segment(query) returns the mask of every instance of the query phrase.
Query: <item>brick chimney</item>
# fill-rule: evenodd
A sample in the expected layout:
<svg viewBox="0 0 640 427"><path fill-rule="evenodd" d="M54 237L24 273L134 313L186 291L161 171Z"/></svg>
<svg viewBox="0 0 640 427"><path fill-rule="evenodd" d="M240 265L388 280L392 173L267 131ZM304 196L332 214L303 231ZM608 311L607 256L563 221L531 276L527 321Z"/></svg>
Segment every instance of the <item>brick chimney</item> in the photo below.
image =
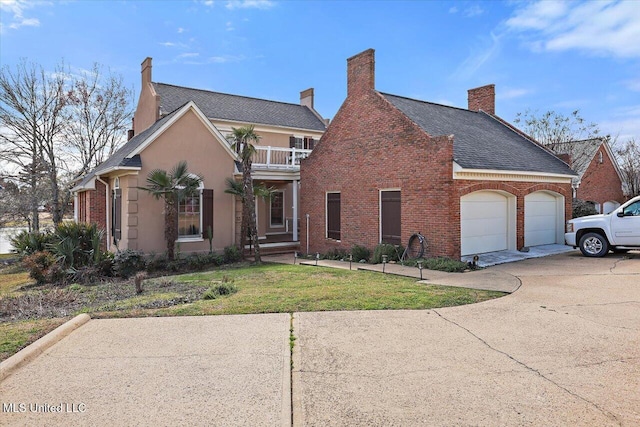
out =
<svg viewBox="0 0 640 427"><path fill-rule="evenodd" d="M375 66L374 49L369 49L347 59L347 96L349 96L374 90L375 86Z"/></svg>
<svg viewBox="0 0 640 427"><path fill-rule="evenodd" d="M142 86L143 90L152 80L152 57L148 57L141 63Z"/></svg>
<svg viewBox="0 0 640 427"><path fill-rule="evenodd" d="M495 84L492 84L468 90L468 109L472 111L479 111L481 110L491 115L495 115Z"/></svg>
<svg viewBox="0 0 640 427"><path fill-rule="evenodd" d="M302 106L306 106L312 110L314 109L314 88L310 88L300 92L300 103Z"/></svg>

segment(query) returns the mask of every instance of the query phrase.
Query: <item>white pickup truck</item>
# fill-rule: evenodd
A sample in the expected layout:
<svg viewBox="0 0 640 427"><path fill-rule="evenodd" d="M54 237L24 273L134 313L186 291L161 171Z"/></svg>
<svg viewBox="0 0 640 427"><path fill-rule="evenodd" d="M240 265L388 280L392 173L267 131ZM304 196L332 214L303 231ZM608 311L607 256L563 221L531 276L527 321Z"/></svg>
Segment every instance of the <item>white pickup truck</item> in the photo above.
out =
<svg viewBox="0 0 640 427"><path fill-rule="evenodd" d="M611 250L618 253L627 251L635 248L640 249L640 195L630 200L608 214L592 215L573 219L568 221L565 236L565 241L567 245L580 248L583 255L590 257L603 257Z"/></svg>

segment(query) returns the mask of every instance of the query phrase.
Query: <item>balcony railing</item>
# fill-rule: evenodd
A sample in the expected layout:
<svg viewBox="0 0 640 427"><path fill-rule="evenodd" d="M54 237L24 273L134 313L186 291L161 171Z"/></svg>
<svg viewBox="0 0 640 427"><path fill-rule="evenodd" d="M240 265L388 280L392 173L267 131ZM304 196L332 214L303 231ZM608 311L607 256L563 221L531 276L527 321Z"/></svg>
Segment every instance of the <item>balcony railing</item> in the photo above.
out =
<svg viewBox="0 0 640 427"><path fill-rule="evenodd" d="M252 168L258 169L292 170L293 171L299 170L300 166L300 160L308 157L313 150L293 148L286 148L266 146L256 146L256 152L253 157Z"/></svg>

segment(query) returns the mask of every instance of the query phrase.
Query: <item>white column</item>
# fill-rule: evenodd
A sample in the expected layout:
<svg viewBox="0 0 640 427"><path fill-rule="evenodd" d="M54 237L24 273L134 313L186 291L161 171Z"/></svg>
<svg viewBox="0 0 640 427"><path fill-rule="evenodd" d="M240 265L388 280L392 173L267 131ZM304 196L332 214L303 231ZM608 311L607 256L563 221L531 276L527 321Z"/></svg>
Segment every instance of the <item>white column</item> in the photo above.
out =
<svg viewBox="0 0 640 427"><path fill-rule="evenodd" d="M79 205L78 207L79 199L78 192L74 192L73 194L74 200L74 221L77 222L79 221Z"/></svg>
<svg viewBox="0 0 640 427"><path fill-rule="evenodd" d="M294 179L293 184L293 241L299 241L298 232L298 189L299 181Z"/></svg>

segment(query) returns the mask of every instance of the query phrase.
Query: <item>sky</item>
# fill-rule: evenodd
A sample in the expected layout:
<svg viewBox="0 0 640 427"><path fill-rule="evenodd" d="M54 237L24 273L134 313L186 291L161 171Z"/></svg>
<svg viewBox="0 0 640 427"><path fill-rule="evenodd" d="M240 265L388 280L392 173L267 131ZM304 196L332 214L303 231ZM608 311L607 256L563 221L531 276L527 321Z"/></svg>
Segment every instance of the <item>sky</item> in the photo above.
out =
<svg viewBox="0 0 640 427"><path fill-rule="evenodd" d="M370 47L376 50L376 89L383 92L460 107L467 108L467 90L487 84L496 84L496 114L512 123L518 112L531 111L541 113L552 110L567 116L577 109L585 120L598 124L602 132L622 141L633 138L640 142L640 0L622 1L292 1L261 0L105 1L91 0L55 1L0 0L0 65L12 68L23 58L52 72L61 61L74 72L90 69L96 62L123 76L125 84L134 91L134 104L140 91L140 65L146 56L153 57L153 81L298 104L300 90L315 88L315 109L324 117L333 118L346 96L346 59Z"/></svg>

